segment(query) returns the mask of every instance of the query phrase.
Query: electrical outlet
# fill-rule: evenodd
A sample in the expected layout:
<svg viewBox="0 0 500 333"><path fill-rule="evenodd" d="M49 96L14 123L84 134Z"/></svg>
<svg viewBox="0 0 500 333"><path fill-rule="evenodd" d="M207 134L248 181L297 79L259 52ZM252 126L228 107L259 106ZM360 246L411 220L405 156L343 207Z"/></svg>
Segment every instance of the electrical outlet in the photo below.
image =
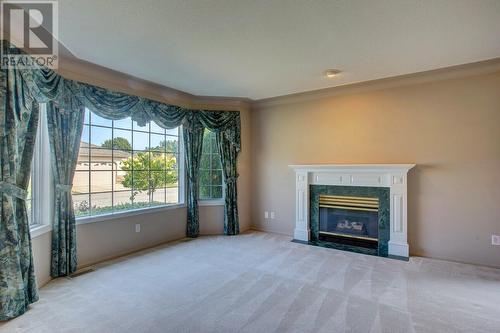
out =
<svg viewBox="0 0 500 333"><path fill-rule="evenodd" d="M274 219L275 217L275 213L273 210L270 215L271 219Z"/></svg>
<svg viewBox="0 0 500 333"><path fill-rule="evenodd" d="M139 224L135 224L135 232L138 233L141 231L141 225Z"/></svg>
<svg viewBox="0 0 500 333"><path fill-rule="evenodd" d="M500 235L492 235L492 239L491 241L492 245L500 245Z"/></svg>

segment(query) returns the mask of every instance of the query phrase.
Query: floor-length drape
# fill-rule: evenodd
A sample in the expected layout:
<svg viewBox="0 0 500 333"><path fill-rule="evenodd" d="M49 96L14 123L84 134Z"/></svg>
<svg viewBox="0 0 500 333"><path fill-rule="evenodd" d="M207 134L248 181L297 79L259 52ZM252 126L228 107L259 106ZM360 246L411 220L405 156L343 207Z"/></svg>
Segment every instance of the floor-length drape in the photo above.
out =
<svg viewBox="0 0 500 333"><path fill-rule="evenodd" d="M203 141L204 127L199 123L195 121L191 121L189 125L183 125L183 138L185 150L186 185L187 215L187 226L186 233L187 237L197 237L199 234L199 211L198 207L199 185L199 171L201 160Z"/></svg>
<svg viewBox="0 0 500 333"><path fill-rule="evenodd" d="M39 111L38 104L28 95L18 71L11 69L1 69L0 74L0 174L1 217L0 226L0 320L7 320L20 315L27 311L29 304L38 300L34 270L31 241L25 200L27 196L34 147L38 123Z"/></svg>
<svg viewBox="0 0 500 333"><path fill-rule="evenodd" d="M73 178L77 162L84 118L84 109L82 105L73 106L69 104L63 108L50 101L47 105L47 118L52 170L54 177L55 191L53 229L52 236L51 267L51 276L56 277L68 275L76 271L77 266L76 245L76 231L74 211L71 192Z"/></svg>
<svg viewBox="0 0 500 333"><path fill-rule="evenodd" d="M237 194L237 180L238 176L237 167L237 158L239 151L239 146L234 145L230 138L234 128L232 128L225 131L221 131L217 133L217 144L221 159L221 162L224 176L225 186L224 226L224 233L227 235L235 235L239 234L239 222L238 207L237 203L238 199Z"/></svg>
<svg viewBox="0 0 500 333"><path fill-rule="evenodd" d="M203 126L216 133L217 144L220 155L224 177L225 185L224 232L227 235L235 235L239 234L239 219L237 201L237 180L238 176L237 167L237 158L241 149L241 131L240 116L239 112L232 112L214 111L210 112L199 112L198 117Z"/></svg>

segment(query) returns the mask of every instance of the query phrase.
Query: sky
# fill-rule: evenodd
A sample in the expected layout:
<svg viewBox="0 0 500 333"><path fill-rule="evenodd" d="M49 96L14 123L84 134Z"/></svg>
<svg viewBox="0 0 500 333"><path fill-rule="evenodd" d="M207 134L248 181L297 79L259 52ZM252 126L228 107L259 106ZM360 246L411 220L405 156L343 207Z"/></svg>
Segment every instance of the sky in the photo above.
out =
<svg viewBox="0 0 500 333"><path fill-rule="evenodd" d="M98 116L87 109L85 115L84 127L82 135L82 141L89 142L94 145L101 146L103 142L113 137L122 137L126 139L132 144L132 138L133 140L133 150L143 150L149 146L149 134L141 132L139 131L149 131L151 125L151 147L155 147L159 146L160 142L165 140L176 140L177 142L178 129L172 129L166 130L167 137L165 137L165 130L161 128L153 122L141 128L136 122L132 122L130 117L122 120L114 121L114 133L111 128L105 128L88 125L90 120L93 125L107 126L111 127L113 122ZM133 126L134 131L131 131Z"/></svg>

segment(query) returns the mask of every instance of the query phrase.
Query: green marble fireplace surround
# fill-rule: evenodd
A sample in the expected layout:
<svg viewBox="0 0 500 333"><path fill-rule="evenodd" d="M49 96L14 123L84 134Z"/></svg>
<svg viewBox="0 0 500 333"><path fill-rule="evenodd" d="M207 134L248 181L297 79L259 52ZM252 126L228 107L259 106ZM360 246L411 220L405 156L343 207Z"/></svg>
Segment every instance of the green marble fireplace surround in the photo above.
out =
<svg viewBox="0 0 500 333"><path fill-rule="evenodd" d="M313 245L350 251L360 253L385 257L389 257L388 244L390 237L390 188L384 187L348 186L324 185L310 185L309 191L310 195L310 238L309 243ZM378 225L378 248L374 249L325 241L319 239L319 199L320 195L330 195L375 198L379 198Z"/></svg>

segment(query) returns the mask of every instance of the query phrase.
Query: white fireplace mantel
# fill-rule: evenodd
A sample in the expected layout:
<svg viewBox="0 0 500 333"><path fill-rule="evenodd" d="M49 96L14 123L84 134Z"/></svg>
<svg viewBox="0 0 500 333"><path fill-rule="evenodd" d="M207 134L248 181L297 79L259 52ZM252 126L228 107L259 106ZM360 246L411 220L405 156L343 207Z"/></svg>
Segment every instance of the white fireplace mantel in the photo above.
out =
<svg viewBox="0 0 500 333"><path fill-rule="evenodd" d="M309 185L367 186L372 187L386 187L390 189L390 228L389 255L409 257L409 249L407 241L407 174L416 164L319 164L315 165L289 165L296 173L296 225L294 233L294 239L304 241L310 241L309 204Z"/></svg>

